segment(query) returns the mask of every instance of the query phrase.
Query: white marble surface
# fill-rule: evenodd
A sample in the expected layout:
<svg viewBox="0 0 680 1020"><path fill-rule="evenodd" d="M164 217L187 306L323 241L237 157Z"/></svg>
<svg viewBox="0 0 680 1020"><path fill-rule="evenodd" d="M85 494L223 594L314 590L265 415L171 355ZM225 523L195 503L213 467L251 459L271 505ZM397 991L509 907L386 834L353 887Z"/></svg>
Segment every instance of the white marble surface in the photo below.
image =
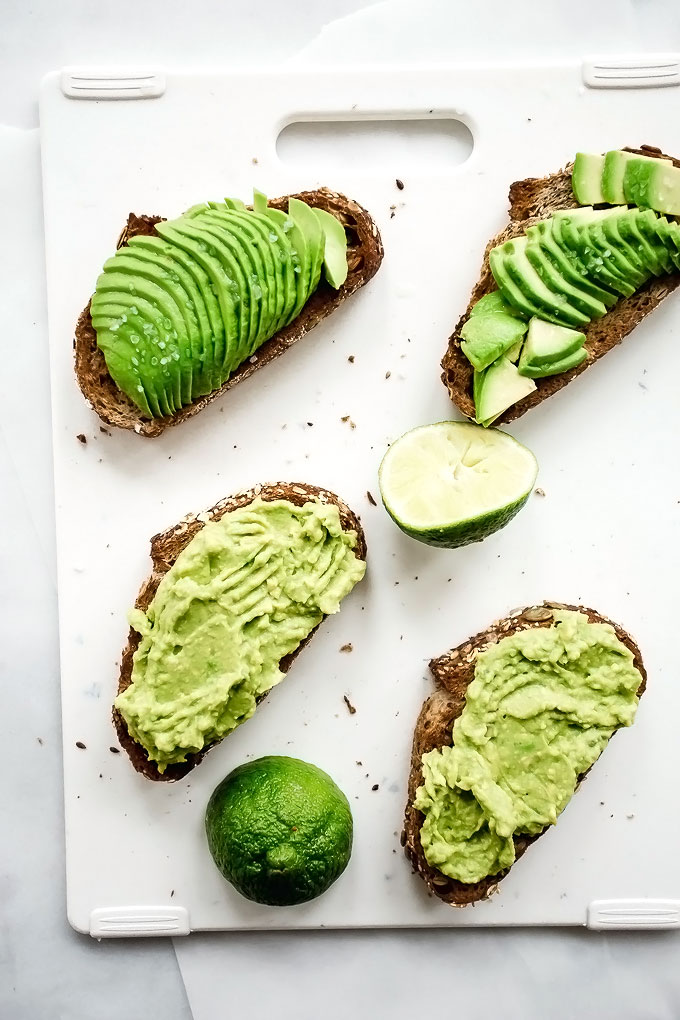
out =
<svg viewBox="0 0 680 1020"><path fill-rule="evenodd" d="M0 711L7 731L0 750L2 839L0 846L0 1016L5 1020L100 1020L123 1016L184 1020L191 1015L169 943L96 943L69 930L64 914L58 674L48 398L38 152L36 133L0 129L0 204L5 242L0 248L0 296L3 360L0 375L0 605ZM250 0L250 4L211 0L120 0L115 4L92 4L90 0L4 0L0 12L0 124L26 129L36 126L37 82L44 72L67 63L154 61L179 64L272 63L307 47L304 59L326 59L334 51L343 62L410 58L432 60L650 49L680 50L680 14L674 0L592 3L587 0L537 5L500 2L476 4L430 0L376 4L357 24L339 21L314 38L325 22L367 6L360 0ZM577 932L449 932L199 936L177 943L178 954L195 1020L234 1015L294 1017L407 1016L427 1005L447 1015L455 1009L472 1018L485 1017L502 1002L505 1017L612 1017L669 1020L680 1015L679 942L672 936L602 936Z"/></svg>

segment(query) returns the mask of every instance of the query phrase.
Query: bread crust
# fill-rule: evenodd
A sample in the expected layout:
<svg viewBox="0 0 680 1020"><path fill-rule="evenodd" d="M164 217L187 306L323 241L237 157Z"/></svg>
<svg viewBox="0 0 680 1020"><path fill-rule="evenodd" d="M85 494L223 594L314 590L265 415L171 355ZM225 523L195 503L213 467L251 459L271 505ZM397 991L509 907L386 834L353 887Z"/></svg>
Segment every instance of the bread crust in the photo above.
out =
<svg viewBox="0 0 680 1020"><path fill-rule="evenodd" d="M472 392L473 368L461 349L461 330L468 318L473 305L483 296L497 288L489 264L489 253L492 248L522 234L534 223L545 219L558 210L579 207L572 194L571 179L573 164L569 164L556 173L540 179L532 178L512 183L509 190L510 222L486 247L479 278L472 292L469 303L450 338L442 362L442 380L456 406L470 419L476 418ZM587 358L575 368L557 375L536 379L536 389L526 397L512 405L495 420L494 424L499 426L511 422L563 388L617 345L655 308L680 285L680 273L673 273L650 280L630 297L622 297L603 317L579 328L585 333ZM680 166L679 161L650 146L643 146L639 149L626 149L637 154L665 158Z"/></svg>
<svg viewBox="0 0 680 1020"><path fill-rule="evenodd" d="M279 482L273 484L259 485L240 493L224 498L209 510L198 514L190 514L175 525L151 539L152 572L140 589L135 604L136 609L146 611L151 603L162 579L188 544L209 521L217 521L231 511L247 506L258 497L265 501L284 499L299 507L312 500L337 506L343 531L356 531L357 543L354 550L359 559L366 560L366 540L359 517L334 493L310 484L294 482ZM206 753L220 741L214 743L195 754L187 755L187 762L168 765L164 773L159 772L155 763L149 759L145 749L132 738L120 713L113 707L113 721L121 747L126 751L135 769L149 779L170 782L182 779L200 762ZM117 695L127 689L132 682L133 657L141 639L138 632L130 627L127 643L122 654ZM279 667L285 674L299 654L312 638L320 623L294 651L280 660ZM259 704L266 694L257 699Z"/></svg>
<svg viewBox="0 0 680 1020"><path fill-rule="evenodd" d="M346 282L336 292L323 278L297 317L263 344L252 356L242 363L222 386L169 416L151 419L143 417L138 407L117 387L108 371L103 354L97 345L96 333L92 325L89 302L79 317L75 332L75 371L80 388L88 403L106 425L132 430L142 436L153 438L161 435L165 430L190 418L235 385L280 356L375 275L383 259L383 246L377 226L365 209L343 195L323 188L270 200L270 207L287 210L289 198L298 198L311 206L323 209L340 219L348 233L348 274ZM132 235L155 235L155 224L164 219L159 216L138 216L132 213L118 240L117 248L124 246Z"/></svg>
<svg viewBox="0 0 680 1020"><path fill-rule="evenodd" d="M431 661L429 665L438 688L423 704L414 732L402 843L415 872L421 875L431 893L451 905L460 907L486 899L493 893L510 869L475 883L465 883L449 878L428 864L420 840L420 831L425 818L413 805L416 789L422 784L422 755L436 748L453 745L452 734L453 723L463 712L467 687L473 679L477 655L499 640L525 629L549 626L554 622L552 613L553 609L572 610L585 614L589 621L611 624L621 642L632 652L635 666L643 678L637 693L640 697L646 688L647 675L638 646L625 630L592 609L553 602L545 602L540 605L517 610L447 653ZM549 827L535 836L514 836L516 861ZM579 783L585 778L585 774L579 777Z"/></svg>

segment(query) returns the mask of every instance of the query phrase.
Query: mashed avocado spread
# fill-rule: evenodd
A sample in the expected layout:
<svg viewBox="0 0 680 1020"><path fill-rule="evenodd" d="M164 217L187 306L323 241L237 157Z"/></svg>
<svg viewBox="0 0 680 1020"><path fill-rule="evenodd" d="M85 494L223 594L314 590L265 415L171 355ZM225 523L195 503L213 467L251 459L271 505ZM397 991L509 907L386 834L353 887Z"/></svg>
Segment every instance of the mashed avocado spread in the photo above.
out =
<svg viewBox="0 0 680 1020"><path fill-rule="evenodd" d="M632 725L638 702L637 691L643 679L633 663L633 656L608 624L589 623L586 616L578 612L555 611L556 625L523 630L504 638L478 655L474 679L467 689L465 708L453 725L453 746L433 750L422 757L423 784L416 792L415 807L426 816L419 836L428 863L446 876L471 884L507 868L515 861L513 834L536 834L555 821L572 796L578 779L596 760L617 728Z"/></svg>
<svg viewBox="0 0 680 1020"><path fill-rule="evenodd" d="M226 513L219 521L207 523L185 548L161 581L148 611L131 610L130 624L142 637L133 659L132 683L114 702L134 739L144 746L160 771L223 737L254 713L257 699L284 678L278 662L298 647L325 615L337 612L341 601L364 575L366 564L355 555L356 532L343 530L337 507L312 500L299 507L285 500L265 502L258 498L243 508Z"/></svg>

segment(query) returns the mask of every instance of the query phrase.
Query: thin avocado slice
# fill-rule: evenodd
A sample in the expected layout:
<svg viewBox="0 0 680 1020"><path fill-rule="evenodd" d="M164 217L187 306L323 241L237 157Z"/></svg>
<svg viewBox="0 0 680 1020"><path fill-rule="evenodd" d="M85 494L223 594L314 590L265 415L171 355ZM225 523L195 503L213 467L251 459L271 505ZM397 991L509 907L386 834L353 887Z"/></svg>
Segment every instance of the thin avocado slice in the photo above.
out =
<svg viewBox="0 0 680 1020"><path fill-rule="evenodd" d="M214 246L190 220L161 221L155 226L159 234L173 244L184 250L198 263L208 276L211 287L219 305L222 330L215 334L213 353L215 377L220 380L219 386L224 379L225 354L231 358L239 345L241 310L241 299L237 289L239 285L226 272Z"/></svg>
<svg viewBox="0 0 680 1020"><path fill-rule="evenodd" d="M611 259L605 260L600 252L581 231L580 227L585 218L577 218L571 212L555 213L552 220L553 237L560 247L580 261L592 278L622 295L629 296L635 291L635 287L622 276Z"/></svg>
<svg viewBox="0 0 680 1020"><path fill-rule="evenodd" d="M196 308L203 335L203 346L201 361L203 377L200 388L208 387L204 392L210 392L221 385L221 378L215 363L215 344L224 345L224 324L220 307L210 278L205 270L190 253L158 236L147 236L139 235L129 239L128 245L136 250L157 251L161 246L166 257L175 266L178 273L182 271L195 285Z"/></svg>
<svg viewBox="0 0 680 1020"><path fill-rule="evenodd" d="M319 222L312 209L299 199L289 199L288 214L295 221L302 231L305 237L309 259L309 276L306 283L307 293L306 301L317 287L320 278L324 249L324 234Z"/></svg>
<svg viewBox="0 0 680 1020"><path fill-rule="evenodd" d="M169 317L172 323L172 344L164 339L159 342L160 350L169 354L175 349L179 355L178 364L180 372L182 405L191 403L193 390L192 380L193 366L201 364L197 360L200 353L201 344L196 315L191 301L175 273L172 279L165 267L153 258L145 260L143 252L139 258L133 249L123 247L104 264L104 271L124 273L133 280L138 292L157 304ZM166 301L160 297L158 293L166 295Z"/></svg>
<svg viewBox="0 0 680 1020"><path fill-rule="evenodd" d="M483 371L499 357L503 355L521 339L527 330L527 322L506 312L499 311L470 317L460 330L462 338L461 349L474 368L479 372Z"/></svg>
<svg viewBox="0 0 680 1020"><path fill-rule="evenodd" d="M581 205L589 206L598 204L606 201L602 191L602 175L605 159L604 155L578 152L575 158L572 174L572 188L575 199Z"/></svg>
<svg viewBox="0 0 680 1020"><path fill-rule="evenodd" d="M516 316L520 313L510 305L503 297L500 290L493 290L487 294L483 295L472 307L469 313L470 317L495 312L506 312Z"/></svg>
<svg viewBox="0 0 680 1020"><path fill-rule="evenodd" d="M639 269L629 260L623 250L611 242L605 234L603 223L592 223L583 228L583 233L592 247L598 250L603 258L607 260L607 264L616 266L623 278L630 282L634 289L637 289L648 280L651 274L647 270Z"/></svg>
<svg viewBox="0 0 680 1020"><path fill-rule="evenodd" d="M259 305L255 301L252 278L254 274L248 251L244 246L239 236L221 226L198 217L180 221L183 232L193 232L193 236L205 243L213 255L221 264L233 296L237 311L235 319L238 326L237 338L235 343L226 347L222 364L222 380L226 379L239 364L248 356L250 334L255 330L259 316Z"/></svg>
<svg viewBox="0 0 680 1020"><path fill-rule="evenodd" d="M622 241L627 245L626 252L633 250L647 271L656 276L663 275L666 271L666 259L660 256L667 255L656 233L652 234L655 242L651 243L650 239L640 227L640 217L645 214L639 210L635 209L618 218L617 225Z"/></svg>
<svg viewBox="0 0 680 1020"><path fill-rule="evenodd" d="M307 272L306 264L308 256L306 240L301 229L287 213L275 208L270 208L265 205L264 210L257 214L266 216L279 232L281 258L286 290L286 302L282 319L277 325L277 331L292 321L299 313L307 298L304 283Z"/></svg>
<svg viewBox="0 0 680 1020"><path fill-rule="evenodd" d="M618 299L619 295L608 288L601 286L589 277L587 269L572 251L563 249L556 241L553 235L552 220L547 220L536 223L527 229L526 235L531 245L538 244L544 254L556 267L564 278L572 284L609 308L613 307Z"/></svg>
<svg viewBox="0 0 680 1020"><path fill-rule="evenodd" d="M275 308L276 296L276 282L271 254L262 240L259 230L250 221L252 214L227 209L223 206L203 213L196 217L196 221L219 232L225 232L233 238L232 250L240 263L249 288L250 316L247 343L241 361L250 354L257 344L258 337L267 331Z"/></svg>
<svg viewBox="0 0 680 1020"><path fill-rule="evenodd" d="M604 303L593 297L579 286L572 283L561 273L552 260L546 256L541 246L528 240L525 249L527 259L547 286L554 291L564 294L572 305L590 319L596 319L601 317L606 313L607 309Z"/></svg>
<svg viewBox="0 0 680 1020"><path fill-rule="evenodd" d="M524 344L524 336L518 340L516 344L507 351L505 355L509 361L516 364L520 357Z"/></svg>
<svg viewBox="0 0 680 1020"><path fill-rule="evenodd" d="M525 377L535 379L561 374L574 368L584 362L587 358L587 352L585 348L581 347L559 361L550 362L541 366L520 363L518 369L520 374Z"/></svg>
<svg viewBox="0 0 680 1020"><path fill-rule="evenodd" d="M542 309L544 319L548 314L552 319L568 325L582 325L590 321L590 317L573 306L564 294L558 293L546 285L529 261L526 255L527 239L525 235L508 241L501 245L501 251L504 256L506 269L511 277L527 296Z"/></svg>
<svg viewBox="0 0 680 1020"><path fill-rule="evenodd" d="M274 281L275 286L269 288L270 299L268 321L252 348L251 353L279 329L279 325L285 316L290 294L292 266L289 273L287 262L290 257L290 248L284 231L274 219L253 210L245 212L236 211L230 215L243 217L247 216L250 226L258 236L263 259L269 280Z"/></svg>
<svg viewBox="0 0 680 1020"><path fill-rule="evenodd" d="M125 310L125 319L121 322L136 323L136 333L139 339L140 374L143 367L153 375L156 394L163 414L172 414L181 407L181 384L179 366L179 352L175 350L170 332L166 324L168 319L155 303L138 294L130 293L125 274L103 273L98 279L91 305L93 324L102 312L102 305L115 305ZM158 346L165 341L165 349Z"/></svg>
<svg viewBox="0 0 680 1020"><path fill-rule="evenodd" d="M182 287L189 307L195 320L197 338L192 337L192 367L191 396L192 400L211 391L212 381L204 366L206 352L212 349L212 338L210 324L202 295L191 273L172 256L174 249L159 237L150 237L145 239L156 243L148 245L132 245L128 243L128 248L135 258L152 266L158 265L164 267L170 276L175 278Z"/></svg>
<svg viewBox="0 0 680 1020"><path fill-rule="evenodd" d="M647 278L651 275L651 271L648 267L646 260L641 257L638 241L632 243L622 235L627 232L624 225L622 234L621 225L635 218L636 210L630 210L619 216L612 217L602 220L601 227L605 238L617 251L621 253L636 270Z"/></svg>
<svg viewBox="0 0 680 1020"><path fill-rule="evenodd" d="M325 277L330 286L337 290L345 283L348 274L347 253L347 238L344 226L337 218L325 210L314 207L312 211L320 223L324 234L324 247L323 264Z"/></svg>
<svg viewBox="0 0 680 1020"><path fill-rule="evenodd" d="M680 270L680 240L678 237L678 229L675 222L668 221L665 217L660 217L657 222L656 228L657 235L664 246L668 256L673 265L676 269Z"/></svg>
<svg viewBox="0 0 680 1020"><path fill-rule="evenodd" d="M521 376L516 366L503 356L485 371L476 403L476 421L487 426L508 408L533 392L537 385L531 380Z"/></svg>
<svg viewBox="0 0 680 1020"><path fill-rule="evenodd" d="M146 398L152 417L160 417L170 414L174 409L173 404L169 403L170 388L163 383L163 370L151 365L151 359L155 349L148 339L156 328L137 314L132 313L129 306L113 303L107 303L105 298L100 298L92 315L93 325L97 331L97 341L103 353L114 382L139 406L143 394Z"/></svg>
<svg viewBox="0 0 680 1020"><path fill-rule="evenodd" d="M662 273L669 273L674 271L675 267L664 243L660 236L657 228L661 218L651 210L638 210L634 220L636 229L652 251L659 264Z"/></svg>
<svg viewBox="0 0 680 1020"><path fill-rule="evenodd" d="M624 176L627 163L634 158L634 154L619 150L610 150L605 154L602 171L601 188L605 201L613 205L624 205L628 202L624 190Z"/></svg>
<svg viewBox="0 0 680 1020"><path fill-rule="evenodd" d="M489 262L491 271L495 281L505 301L527 318L543 314L541 308L535 303L527 298L506 270L504 257L497 246L489 251ZM550 316L545 316L550 320Z"/></svg>
<svg viewBox="0 0 680 1020"><path fill-rule="evenodd" d="M563 360L581 348L585 342L585 335L578 331L546 322L540 319L535 318L530 321L519 368L522 374L524 366L542 366Z"/></svg>

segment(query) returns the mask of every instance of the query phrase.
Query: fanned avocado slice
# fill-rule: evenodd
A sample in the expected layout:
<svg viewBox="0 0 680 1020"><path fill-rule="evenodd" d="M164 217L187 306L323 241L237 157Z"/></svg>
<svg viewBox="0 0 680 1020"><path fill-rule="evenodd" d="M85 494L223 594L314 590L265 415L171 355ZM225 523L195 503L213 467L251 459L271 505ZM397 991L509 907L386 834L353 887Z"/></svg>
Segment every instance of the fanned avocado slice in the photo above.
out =
<svg viewBox="0 0 680 1020"><path fill-rule="evenodd" d="M544 257L550 261L565 279L575 287L589 295L593 300L599 302L607 308L611 308L619 298L619 294L595 281L584 264L573 251L558 244L554 235L552 219L534 225L527 230L527 236L531 245L540 247Z"/></svg>
<svg viewBox="0 0 680 1020"><path fill-rule="evenodd" d="M289 199L288 213L298 225L304 234L307 245L307 249L309 256L309 276L306 284L307 300L317 287L319 282L323 262L324 244L324 234L319 222L312 209L299 199Z"/></svg>
<svg viewBox="0 0 680 1020"><path fill-rule="evenodd" d="M268 220L278 227L281 240L282 265L286 283L286 301L284 313L280 322L277 326L277 330L291 322L299 313L307 298L305 282L308 273L307 264L308 255L306 239L299 225L284 211L267 207L266 198L261 192L254 191L254 208L259 215L266 216Z"/></svg>
<svg viewBox="0 0 680 1020"><path fill-rule="evenodd" d="M680 270L680 239L678 236L678 228L675 222L669 221L664 217L659 217L656 224L656 234L663 245L669 259L675 269Z"/></svg>
<svg viewBox="0 0 680 1020"><path fill-rule="evenodd" d="M275 301L274 289L275 283L271 273L267 272L267 266L261 246L259 236L247 219L247 214L212 206L195 217L195 221L227 244L242 270L247 296L245 303L249 310L247 335L242 339L244 346L239 346L239 362L229 366L229 373L248 355L261 329L266 327L270 317L269 308Z"/></svg>
<svg viewBox="0 0 680 1020"><path fill-rule="evenodd" d="M127 246L137 259L152 266L158 265L163 266L171 277L175 277L184 290L185 296L195 322L197 338L192 337L192 369L191 392L192 400L212 390L212 369L205 369L206 351L208 358L208 365L212 366L212 331L204 299L193 275L183 264L174 257L175 248L158 237L140 237L130 238ZM151 244L136 243L146 241Z"/></svg>
<svg viewBox="0 0 680 1020"><path fill-rule="evenodd" d="M220 379L219 386L224 379L224 367L228 360L230 364L237 354L239 346L240 324L243 314L235 266L232 275L227 274L223 262L217 253L217 244L189 219L181 220L157 223L156 229L161 236L184 250L195 259L207 274L219 304L223 329L220 335L215 335L214 354L215 377ZM246 309L245 318L248 322L248 313Z"/></svg>
<svg viewBox="0 0 680 1020"><path fill-rule="evenodd" d="M649 269L657 276L672 272L674 267L666 249L659 236L656 228L659 217L651 210L644 211L634 210L632 215L621 219L620 228L624 237L629 235L637 239L641 256L646 260Z"/></svg>
<svg viewBox="0 0 680 1020"><path fill-rule="evenodd" d="M104 264L104 271L124 273L133 281L138 293L157 304L172 321L171 342L164 339L159 342L160 351L169 356L176 350L179 355L178 365L180 372L182 405L191 403L193 390L192 380L193 364L199 365L198 358L201 344L196 317L192 304L175 273L175 279L170 277L167 268L155 261L137 257L134 251L124 246Z"/></svg>
<svg viewBox="0 0 680 1020"><path fill-rule="evenodd" d="M346 280L348 272L347 255L347 238L343 224L334 216L325 210L314 207L312 211L320 223L324 234L324 249L323 264L326 281L336 290L340 288Z"/></svg>
<svg viewBox="0 0 680 1020"><path fill-rule="evenodd" d="M531 301L539 306L542 318L549 316L566 325L582 325L589 321L589 317L574 307L564 295L551 289L544 282L526 257L527 237L521 236L505 242L499 248L505 260L505 268L515 283Z"/></svg>
<svg viewBox="0 0 680 1020"><path fill-rule="evenodd" d="M124 274L102 273L98 280L91 306L93 325L102 312L105 305L114 305L123 310L124 322L136 324L139 344L140 374L146 369L152 374L156 393L163 414L170 414L181 407L181 383L178 352L170 350L166 336L170 336L167 317L155 303L138 294L131 293L127 288L127 280ZM158 347L161 342L166 342L166 349Z"/></svg>
<svg viewBox="0 0 680 1020"><path fill-rule="evenodd" d="M252 212L267 232L271 245L271 250L283 299L280 312L272 331L277 332L285 326L290 320L297 301L297 275L295 265L300 263L295 261L290 237L285 225L292 225L293 221L282 210L268 209L266 213Z"/></svg>
<svg viewBox="0 0 680 1020"><path fill-rule="evenodd" d="M589 243L600 252L603 258L607 260L608 264L613 264L619 272L636 290L648 280L651 274L645 269L638 269L627 256L622 247L612 242L605 232L603 223L594 222L584 227L583 232Z"/></svg>
<svg viewBox="0 0 680 1020"><path fill-rule="evenodd" d="M570 282L547 256L539 244L529 241L525 247L526 257L546 285L552 290L564 294L572 305L590 319L600 318L606 313L607 309L604 303L593 297L584 290Z"/></svg>
<svg viewBox="0 0 680 1020"><path fill-rule="evenodd" d="M160 417L172 413L172 405L168 400L172 395L168 387L158 384L158 369L149 364L154 349L148 345L147 338L153 326L121 304L107 304L103 298L93 311L92 318L93 326L98 330L98 344L104 354L109 370L117 385L132 399L139 404L142 394L146 397L152 417Z"/></svg>
<svg viewBox="0 0 680 1020"><path fill-rule="evenodd" d="M620 295L629 296L635 291L635 287L623 277L611 258L605 260L600 252L582 232L581 226L585 218L567 212L554 214L552 221L553 235L557 243L566 251L571 253L574 258L579 260L590 275Z"/></svg>
<svg viewBox="0 0 680 1020"><path fill-rule="evenodd" d="M588 294L595 300L599 301L607 308L612 308L618 299L619 295L611 290L602 286L591 279L585 266L572 252L564 249L557 243L553 234L552 220L546 220L535 224L527 229L526 235L531 245L538 245L546 256L555 266L566 280Z"/></svg>
<svg viewBox="0 0 680 1020"><path fill-rule="evenodd" d="M557 321L554 317L546 316L541 308L524 294L507 271L505 264L505 259L499 247L494 247L489 253L489 263L493 277L505 301L527 318L534 316L545 317L550 321Z"/></svg>

